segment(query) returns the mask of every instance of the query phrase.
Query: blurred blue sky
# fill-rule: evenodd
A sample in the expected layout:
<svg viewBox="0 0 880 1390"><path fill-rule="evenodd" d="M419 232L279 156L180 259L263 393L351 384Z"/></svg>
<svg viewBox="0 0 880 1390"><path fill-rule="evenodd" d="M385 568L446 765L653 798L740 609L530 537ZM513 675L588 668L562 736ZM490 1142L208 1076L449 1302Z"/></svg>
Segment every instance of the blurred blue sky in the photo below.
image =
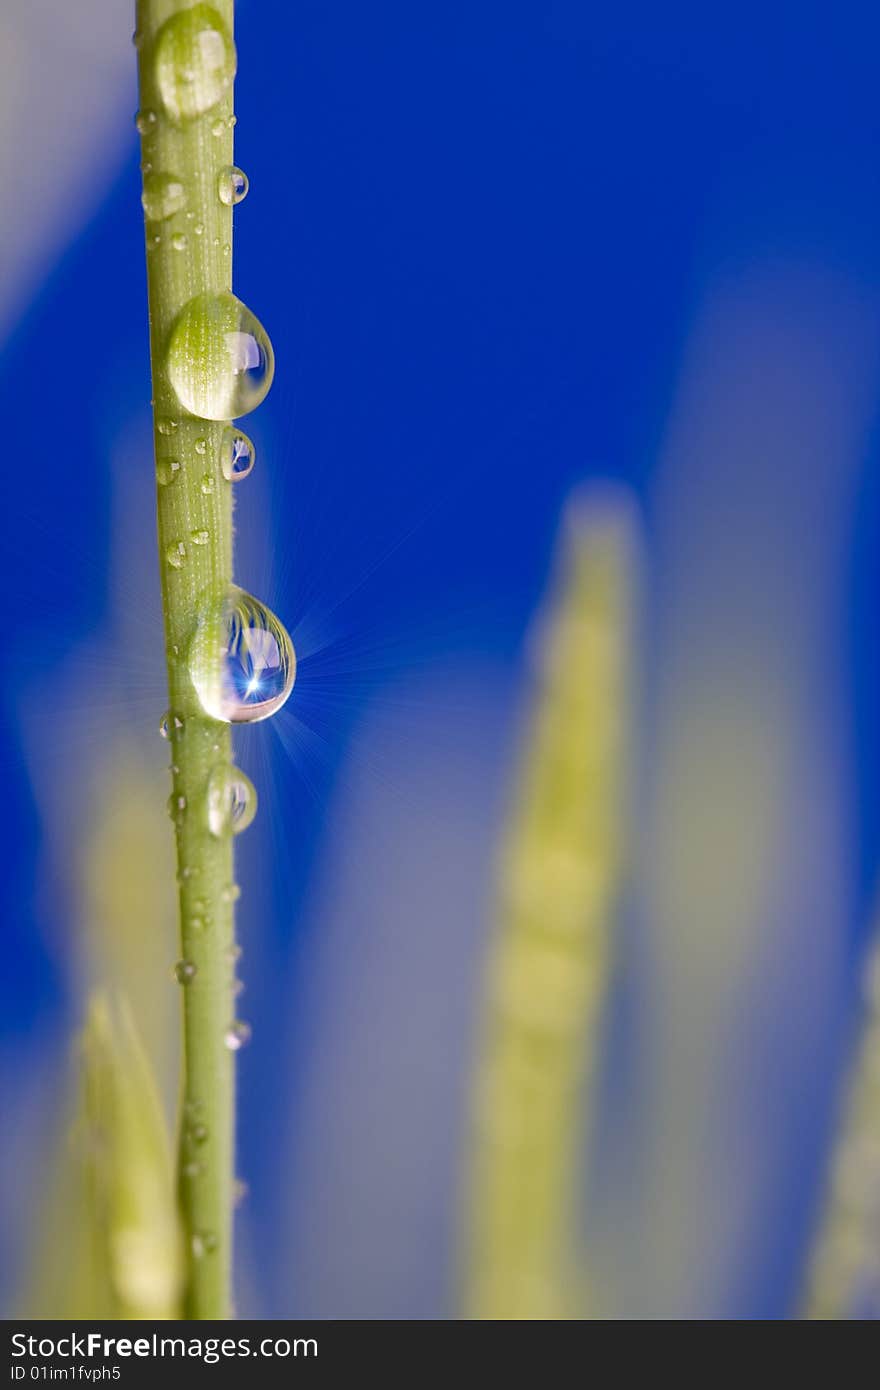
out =
<svg viewBox="0 0 880 1390"><path fill-rule="evenodd" d="M254 1304L272 1314L438 1316L449 1310L450 1224L466 1037L497 834L524 696L528 627L543 593L560 509L571 488L595 476L632 489L644 524L644 884L638 922L658 903L660 943L632 950L635 998L655 971L661 1001L689 952L678 888L660 881L665 775L704 708L762 725L766 739L743 758L775 780L767 793L730 786L741 740L709 786L711 803L760 801L779 873L751 913L746 962L762 961L753 1015L732 1004L729 1028L748 1017L758 1040L743 1103L770 1147L747 1185L733 1252L696 1288L700 1238L670 1261L678 1306L779 1318L790 1307L850 1019L856 963L868 931L880 836L877 621L880 164L877 7L526 4L402 5L243 3L238 6L237 157L252 185L235 221L235 289L266 324L277 354L276 384L248 426L258 446L257 472L238 490L238 580L270 603L294 632L302 664L288 712L240 737L240 759L258 785L263 809L241 847L245 998L255 1037L241 1061L242 1171L250 1184L241 1257L255 1270ZM9 316L0 359L0 404L13 444L2 525L16 615L7 630L0 751L5 779L3 1055L18 1068L58 1040L77 1014L59 941L72 931L62 882L44 881L52 857L25 740L42 728L62 784L76 728L158 724L163 679L149 543L152 523L148 351L132 49L124 92L93 136L112 175L87 220L53 211L54 243ZM112 539L121 491L135 508L126 643L113 636ZM95 681L72 708L52 697L69 657L92 655ZM624 1269L615 1273L621 1306L663 1310L661 1299ZM407 1108L417 1135L392 1164L378 1135L395 1135ZM30 155L51 187L59 156L50 131ZM72 777L66 792L71 837L91 813ZM675 1056L680 1040L647 1006L647 1024ZM634 1131L664 1139L647 1106ZM795 937L815 914L814 950ZM89 184L92 153L83 147L78 178ZM724 870L702 887L725 894Z"/></svg>

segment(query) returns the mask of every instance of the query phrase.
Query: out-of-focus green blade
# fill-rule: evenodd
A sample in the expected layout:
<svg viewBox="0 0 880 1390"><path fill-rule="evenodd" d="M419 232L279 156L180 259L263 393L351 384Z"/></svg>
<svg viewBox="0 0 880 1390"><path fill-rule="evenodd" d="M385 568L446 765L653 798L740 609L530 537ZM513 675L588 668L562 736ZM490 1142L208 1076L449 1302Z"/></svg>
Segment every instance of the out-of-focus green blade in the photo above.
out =
<svg viewBox="0 0 880 1390"><path fill-rule="evenodd" d="M607 499L590 504L580 498L568 508L563 536L559 584L540 647L537 694L520 780L501 856L495 927L489 958L475 1101L474 1143L468 1191L465 1286L465 1313L476 1318L554 1318L584 1315L586 1278L576 1236L583 1157L588 1137L601 1010L609 976L612 924L622 865L634 552L628 509Z"/></svg>

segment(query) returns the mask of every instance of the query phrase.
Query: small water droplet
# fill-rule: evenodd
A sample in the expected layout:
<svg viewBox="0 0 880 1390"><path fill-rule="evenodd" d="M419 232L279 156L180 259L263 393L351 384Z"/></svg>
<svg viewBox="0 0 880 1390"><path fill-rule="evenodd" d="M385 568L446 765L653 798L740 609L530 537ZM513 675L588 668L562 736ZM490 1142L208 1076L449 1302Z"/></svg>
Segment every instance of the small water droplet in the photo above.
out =
<svg viewBox="0 0 880 1390"><path fill-rule="evenodd" d="M204 929L205 925L204 919L199 916L194 916L188 919L188 925L191 931L198 933Z"/></svg>
<svg viewBox="0 0 880 1390"><path fill-rule="evenodd" d="M189 659L190 674L203 709L209 716L227 723L255 722L274 715L287 700L295 680L296 658L290 636L274 614L261 601L232 584L221 603L210 606L200 617L190 648Z"/></svg>
<svg viewBox="0 0 880 1390"><path fill-rule="evenodd" d="M226 257L230 256L231 250L231 246L228 242L223 245L222 254Z"/></svg>
<svg viewBox="0 0 880 1390"><path fill-rule="evenodd" d="M229 1027L224 1036L224 1041L227 1048L236 1052L250 1040L252 1031L250 1025L240 1020L236 1020Z"/></svg>
<svg viewBox="0 0 880 1390"><path fill-rule="evenodd" d="M180 471L180 461L176 459L166 460L158 460L156 468L157 482L162 486L167 486L175 481Z"/></svg>
<svg viewBox="0 0 880 1390"><path fill-rule="evenodd" d="M197 1145L202 1145L208 1140L208 1129L203 1123L196 1123L191 1126L189 1132L189 1136L192 1142Z"/></svg>
<svg viewBox="0 0 880 1390"><path fill-rule="evenodd" d="M190 866L184 866L178 871L177 880L178 884L185 884L193 875L193 868Z"/></svg>
<svg viewBox="0 0 880 1390"><path fill-rule="evenodd" d="M216 119L211 126L211 133L216 138L220 138L225 132L227 128L226 121L221 118Z"/></svg>
<svg viewBox="0 0 880 1390"><path fill-rule="evenodd" d="M227 206L236 205L243 201L248 192L249 186L248 178L242 170L235 166L228 166L219 173L217 185L220 201Z"/></svg>
<svg viewBox="0 0 880 1390"><path fill-rule="evenodd" d="M184 208L186 201L186 191L183 183L173 175L161 173L150 173L145 176L142 197L142 203L146 218L150 221L164 221Z"/></svg>
<svg viewBox="0 0 880 1390"><path fill-rule="evenodd" d="M257 810L257 793L247 776L236 767L220 766L213 770L209 778L207 793L208 825L213 836L220 838L227 835L240 833L252 823Z"/></svg>
<svg viewBox="0 0 880 1390"><path fill-rule="evenodd" d="M186 960L179 960L174 967L174 975L178 983L182 985L187 985L193 980L197 973L197 967L192 961Z"/></svg>
<svg viewBox="0 0 880 1390"><path fill-rule="evenodd" d="M201 546L209 543L210 535L206 529L197 529L190 532L190 537L193 544Z"/></svg>
<svg viewBox="0 0 880 1390"><path fill-rule="evenodd" d="M225 902L233 902L238 901L241 895L241 887L236 883L232 883L222 890L221 895L221 900Z"/></svg>
<svg viewBox="0 0 880 1390"><path fill-rule="evenodd" d="M208 495L214 492L215 488L215 479L210 473L206 473L202 476L201 483L201 489L202 493Z"/></svg>
<svg viewBox="0 0 880 1390"><path fill-rule="evenodd" d="M167 418L162 418L157 421L156 429L158 433L164 436L173 434L178 428L179 422L173 419Z"/></svg>
<svg viewBox="0 0 880 1390"><path fill-rule="evenodd" d="M197 1259L201 1259L214 1251L217 1247L217 1238L210 1232L193 1234L191 1241L191 1247L193 1255Z"/></svg>
<svg viewBox="0 0 880 1390"><path fill-rule="evenodd" d="M206 911L207 904L204 898L196 898L193 903L193 908L197 913L202 914Z"/></svg>
<svg viewBox="0 0 880 1390"><path fill-rule="evenodd" d="M200 437L195 440L194 447L196 453L201 456L205 455L207 448L207 441L204 437Z"/></svg>
<svg viewBox="0 0 880 1390"><path fill-rule="evenodd" d="M197 4L170 17L160 28L155 41L154 57L156 80L162 103L174 121L183 122L202 115L217 105L232 82L236 68L235 49L227 28L217 11L207 4Z"/></svg>
<svg viewBox="0 0 880 1390"><path fill-rule="evenodd" d="M137 130L143 136L149 135L154 129L156 125L157 119L156 113L150 109L145 109L137 113L135 117L135 122Z"/></svg>
<svg viewBox="0 0 880 1390"><path fill-rule="evenodd" d="M192 1179L200 1175L202 1171L202 1165L194 1161L190 1161L182 1165L182 1173L188 1178Z"/></svg>
<svg viewBox="0 0 880 1390"><path fill-rule="evenodd" d="M227 427L222 436L220 450L220 461L222 474L228 481L235 482L247 477L253 468L256 456L255 447L249 437L241 431L232 427Z"/></svg>
<svg viewBox="0 0 880 1390"><path fill-rule="evenodd" d="M177 251L182 251L186 249L188 242L186 235L182 232L178 232L173 235L171 239L172 248Z"/></svg>
<svg viewBox="0 0 880 1390"><path fill-rule="evenodd" d="M161 245L161 236L157 234L147 239L147 251L154 251Z"/></svg>
<svg viewBox="0 0 880 1390"><path fill-rule="evenodd" d="M232 293L198 295L184 306L173 325L167 348L166 368L169 379L181 403L191 414L210 420L228 420L248 413L261 403L270 387L274 371L273 349L265 330L248 308Z"/></svg>
<svg viewBox="0 0 880 1390"><path fill-rule="evenodd" d="M181 794L172 793L167 802L167 808L169 816L178 824L182 821L187 805L186 797Z"/></svg>
<svg viewBox="0 0 880 1390"><path fill-rule="evenodd" d="M178 569L182 568L186 555L186 548L183 541L178 541L169 545L166 550L166 558L169 565L173 568Z"/></svg>
<svg viewBox="0 0 880 1390"><path fill-rule="evenodd" d="M196 222L193 227L193 231L196 236L202 236L205 230L203 222Z"/></svg>

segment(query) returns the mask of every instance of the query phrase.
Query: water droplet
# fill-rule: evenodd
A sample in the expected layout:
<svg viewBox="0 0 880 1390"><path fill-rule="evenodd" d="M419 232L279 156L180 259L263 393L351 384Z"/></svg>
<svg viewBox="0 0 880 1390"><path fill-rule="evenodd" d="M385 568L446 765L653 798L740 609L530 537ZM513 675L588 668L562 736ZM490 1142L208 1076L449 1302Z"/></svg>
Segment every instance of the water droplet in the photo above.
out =
<svg viewBox="0 0 880 1390"><path fill-rule="evenodd" d="M203 222L196 222L193 228L194 234L197 236L202 236L205 230Z"/></svg>
<svg viewBox="0 0 880 1390"><path fill-rule="evenodd" d="M157 119L156 113L150 109L146 109L137 113L135 117L135 123L138 131L142 136L146 136L152 132L156 125Z"/></svg>
<svg viewBox="0 0 880 1390"><path fill-rule="evenodd" d="M231 246L228 242L223 245L222 253L225 257L230 255L231 251Z"/></svg>
<svg viewBox="0 0 880 1390"><path fill-rule="evenodd" d="M189 651L190 674L203 709L209 716L227 723L255 722L274 715L287 700L294 683L296 668L295 652L289 634L272 612L258 600L235 585L230 585L222 602L210 606L199 620Z"/></svg>
<svg viewBox="0 0 880 1390"><path fill-rule="evenodd" d="M175 420L167 418L162 418L157 421L156 429L158 433L164 436L173 434L178 428L179 422Z"/></svg>
<svg viewBox="0 0 880 1390"><path fill-rule="evenodd" d="M186 202L186 191L183 183L173 175L161 173L151 173L144 177L142 203L147 221L163 221L183 209Z"/></svg>
<svg viewBox="0 0 880 1390"><path fill-rule="evenodd" d="M174 482L180 470L180 462L176 459L170 460L158 460L156 468L156 474L159 485L166 486Z"/></svg>
<svg viewBox="0 0 880 1390"><path fill-rule="evenodd" d="M235 166L228 166L219 173L218 180L218 194L221 202L228 206L236 205L243 201L248 192L249 186L248 178L242 170Z"/></svg>
<svg viewBox="0 0 880 1390"><path fill-rule="evenodd" d="M159 729L160 735L166 740L176 737L184 727L183 721L179 716L174 714L169 710L163 716L160 722Z"/></svg>
<svg viewBox="0 0 880 1390"><path fill-rule="evenodd" d="M213 770L209 778L207 793L208 823L211 833L218 838L231 834L242 833L252 822L257 810L257 793L247 776L236 767L220 766Z"/></svg>
<svg viewBox="0 0 880 1390"><path fill-rule="evenodd" d="M211 132L214 137L217 138L221 137L225 132L227 128L225 120L219 117L211 126Z"/></svg>
<svg viewBox="0 0 880 1390"><path fill-rule="evenodd" d="M203 437L199 437L194 444L194 448L196 453L201 456L205 455L207 448L207 440Z"/></svg>
<svg viewBox="0 0 880 1390"><path fill-rule="evenodd" d="M182 1172L186 1177L191 1179L199 1176L202 1171L202 1165L197 1162L192 1161L185 1163L182 1167Z"/></svg>
<svg viewBox="0 0 880 1390"><path fill-rule="evenodd" d="M215 488L215 479L210 473L206 473L202 476L201 483L201 489L202 493L208 495L214 492Z"/></svg>
<svg viewBox="0 0 880 1390"><path fill-rule="evenodd" d="M194 901L193 906L194 910L199 914L206 912L207 904L204 898L199 898Z"/></svg>
<svg viewBox="0 0 880 1390"><path fill-rule="evenodd" d="M178 983L182 985L187 985L193 980L197 973L197 967L192 961L186 960L179 960L174 967L174 975Z"/></svg>
<svg viewBox="0 0 880 1390"><path fill-rule="evenodd" d="M166 558L169 565L173 568L178 569L182 568L186 555L186 549L183 541L178 541L169 545L166 550Z"/></svg>
<svg viewBox="0 0 880 1390"><path fill-rule="evenodd" d="M198 117L216 106L232 82L236 68L236 56L231 36L217 11L207 4L197 4L172 16L161 27L156 37L154 58L156 79L163 105L173 119L180 122Z"/></svg>
<svg viewBox="0 0 880 1390"><path fill-rule="evenodd" d="M250 412L264 399L274 375L274 355L268 336L260 323L247 307L232 293L198 295L186 304L172 327L167 349L166 366L169 379L182 405L192 414L206 419L227 421Z"/></svg>
<svg viewBox="0 0 880 1390"><path fill-rule="evenodd" d="M173 235L171 239L172 248L177 251L185 250L188 244L186 234L179 232Z"/></svg>
<svg viewBox="0 0 880 1390"><path fill-rule="evenodd" d="M241 887L236 883L232 883L221 891L221 900L225 902L233 902L238 901L241 895Z"/></svg>
<svg viewBox="0 0 880 1390"><path fill-rule="evenodd" d="M224 1041L227 1048L236 1052L250 1040L252 1030L249 1024L236 1019L229 1027L224 1036Z"/></svg>
<svg viewBox="0 0 880 1390"><path fill-rule="evenodd" d="M186 797L181 794L172 793L167 802L167 808L169 816L178 824L182 821L187 805Z"/></svg>
<svg viewBox="0 0 880 1390"><path fill-rule="evenodd" d="M189 1132L189 1136L192 1142L197 1145L202 1145L208 1140L208 1129L203 1123L196 1123L191 1126Z"/></svg>
<svg viewBox="0 0 880 1390"><path fill-rule="evenodd" d="M255 461L255 448L249 437L241 431L229 426L224 432L221 442L220 455L221 469L225 478L233 482L243 479L252 471Z"/></svg>
<svg viewBox="0 0 880 1390"><path fill-rule="evenodd" d="M192 543L199 546L208 544L210 539L210 534L205 528L191 531L191 539Z"/></svg>
<svg viewBox="0 0 880 1390"><path fill-rule="evenodd" d="M191 1240L191 1247L193 1254L196 1259L204 1258L204 1256L213 1252L217 1247L217 1240L213 1233L194 1233Z"/></svg>
<svg viewBox="0 0 880 1390"><path fill-rule="evenodd" d="M203 919L199 916L194 916L188 919L188 925L191 931L198 933L204 929L205 923Z"/></svg>

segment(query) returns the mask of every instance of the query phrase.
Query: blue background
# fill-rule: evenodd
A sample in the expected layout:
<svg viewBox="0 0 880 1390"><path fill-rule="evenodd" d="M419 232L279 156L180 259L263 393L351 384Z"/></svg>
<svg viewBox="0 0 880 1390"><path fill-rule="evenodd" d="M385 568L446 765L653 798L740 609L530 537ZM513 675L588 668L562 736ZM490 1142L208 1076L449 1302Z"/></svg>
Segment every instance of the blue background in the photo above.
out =
<svg viewBox="0 0 880 1390"><path fill-rule="evenodd" d="M492 668L495 715L464 736L497 800L513 761L529 624L544 591L560 512L569 490L593 476L622 484L635 495L644 527L647 701L664 676L653 613L668 601L659 468L693 323L708 285L752 264L811 266L846 282L877 324L880 232L879 24L875 6L522 5L370 6L323 2L239 6L236 155L252 184L235 222L235 290L268 326L277 356L276 385L251 422L263 481L239 488L240 574L293 629L303 662L286 724L247 733L241 759L258 782L267 761L276 761L260 814L242 849L242 937L259 911L259 944L246 956L247 1004L255 1035L241 1063L241 1167L250 1184L246 1235L260 1271L252 1304L272 1315L335 1311L332 1269L321 1297L312 1288L309 1246L296 1253L298 1222L278 1226L279 1191L297 1181L297 1164L278 1172L278 1117L294 1114L313 1047L297 1020L318 987L304 977L321 914L315 878L345 801L345 771L362 755L395 801L395 694L415 671L422 691L454 689L456 673ZM48 912L67 931L63 890L40 884L46 837L21 742L21 689L34 690L47 735L63 750L66 721L80 717L51 700L54 675L73 650L96 648L93 710L99 713L114 652L105 650L113 475L107 460L122 430L134 433L148 480L149 373L138 161L133 125L128 158L88 226L71 240L5 341L0 359L0 406L7 430L3 548L11 600L0 746L4 785L2 1029L18 1066L76 1025L79 1004L40 923ZM845 983L791 1128L790 1155L801 1155L760 1244L714 1297L720 1316L785 1317L791 1310L852 1019L856 972L869 929L878 850L877 465L875 359L862 407L867 426L850 460L832 625L839 642L822 648L809 678L818 703L841 700L846 719L847 903L836 939ZM424 1228L424 1275L388 1296L389 1315L444 1315L448 1241L439 1215ZM452 705L416 710L419 736L452 745L475 721ZM161 671L117 718L159 720ZM342 1312L378 1315L350 1277L340 1276ZM374 709L387 709L386 741L361 750L359 734ZM731 518L732 543L748 569L751 538ZM70 786L71 827L90 811ZM768 465L756 456L737 461L745 476ZM785 531L786 490L772 501ZM821 313L803 331L822 338ZM431 803L430 781L412 793Z"/></svg>

